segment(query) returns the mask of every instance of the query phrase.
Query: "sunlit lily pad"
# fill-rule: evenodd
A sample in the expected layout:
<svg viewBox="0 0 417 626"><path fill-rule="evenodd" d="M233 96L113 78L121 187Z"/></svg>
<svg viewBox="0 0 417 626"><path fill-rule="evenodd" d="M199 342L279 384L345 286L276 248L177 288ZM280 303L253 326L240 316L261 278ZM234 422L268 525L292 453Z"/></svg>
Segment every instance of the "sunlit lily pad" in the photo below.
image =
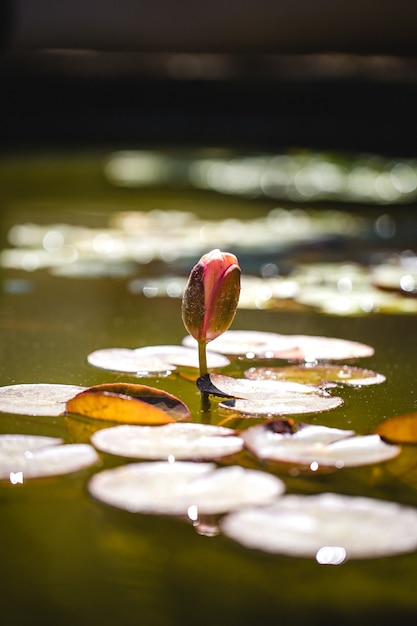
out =
<svg viewBox="0 0 417 626"><path fill-rule="evenodd" d="M282 428L281 420L278 420L254 426L242 432L242 436L248 449L257 457L266 460L297 464L309 467L316 471L321 466L338 468L367 465L384 461L393 458L399 454L400 450L398 446L386 443L377 435L357 435L351 430L345 430L316 425L300 424L296 426Z"/></svg>
<svg viewBox="0 0 417 626"><path fill-rule="evenodd" d="M417 510L397 503L361 497L353 497L329 493L309 496L297 495L282 496L272 505L261 508L252 508L232 513L225 517L220 525L223 533L247 547L271 553L297 557L314 558L321 564L338 565L349 559L368 559L388 556L415 551L417 547Z"/></svg>
<svg viewBox="0 0 417 626"><path fill-rule="evenodd" d="M375 350L370 346L359 342L336 338L318 336L298 335L285 335L260 331L240 331L227 331L210 343L210 349L227 355L237 355L252 358L276 358L297 361L335 361L373 356ZM192 337L185 337L182 342L186 346L191 346L197 344Z"/></svg>
<svg viewBox="0 0 417 626"><path fill-rule="evenodd" d="M217 374L212 374L199 380L198 384L201 390L211 393L235 398L237 399L222 401L219 406L242 414L261 415L283 415L321 412L339 407L343 404L343 399L339 397L333 397L327 392L316 387L310 386L295 382L289 382L270 380L259 380L239 379Z"/></svg>
<svg viewBox="0 0 417 626"><path fill-rule="evenodd" d="M13 484L23 483L26 479L67 474L80 470L98 463L99 458L93 447L87 444L68 444L62 445L62 440L58 438L30 435L6 434L0 436L0 480L8 480Z"/></svg>
<svg viewBox="0 0 417 626"><path fill-rule="evenodd" d="M417 412L416 412L406 414L393 417L385 420L379 424L375 430L376 433L387 440L398 443L411 444L417 443Z"/></svg>
<svg viewBox="0 0 417 626"><path fill-rule="evenodd" d="M317 310L330 315L350 316L377 313L396 313L411 314L417 312L417 305L415 301L400 296L394 293L383 292L375 287L369 286L350 293L341 293L336 287L322 286L317 286L301 289L296 298L297 302L303 305L311 307Z"/></svg>
<svg viewBox="0 0 417 626"><path fill-rule="evenodd" d="M169 462L155 461L130 464L113 469L105 470L94 475L89 483L89 491L92 496L105 503L135 513L162 514L180 516L189 516L192 507L194 517L196 511L200 514L219 514L238 509L244 506L263 505L273 501L285 491L284 483L275 476L255 470L248 470L238 466L231 466L218 469L211 463L196 463L184 461Z"/></svg>
<svg viewBox="0 0 417 626"><path fill-rule="evenodd" d="M157 427L124 425L101 430L92 435L91 441L96 448L104 452L130 458L184 460L214 459L239 452L243 447L243 440L231 429L208 424L186 423L175 423Z"/></svg>
<svg viewBox="0 0 417 626"><path fill-rule="evenodd" d="M329 364L325 365L290 365L283 367L254 367L244 372L247 379L256 380L270 380L294 382L321 387L321 388L332 387L339 384L357 387L365 385L379 384L385 382L386 378L381 374L365 369L353 366Z"/></svg>
<svg viewBox="0 0 417 626"><path fill-rule="evenodd" d="M196 349L187 348L183 346L166 345L164 346L147 346L135 349L117 348L99 349L89 354L87 358L90 365L102 369L113 371L129 373L138 377L144 377L156 374L163 374L168 375L178 367L185 367L198 368L198 353ZM224 367L230 363L228 358L218 353L207 351L207 363L209 367L214 369Z"/></svg>
<svg viewBox="0 0 417 626"><path fill-rule="evenodd" d="M134 424L164 424L180 419L190 419L191 415L187 406L176 397L162 390L145 385L122 383L109 383L88 388L75 396L66 403L66 414L75 414L97 419Z"/></svg>
<svg viewBox="0 0 417 626"><path fill-rule="evenodd" d="M280 342L279 345L281 349L293 349L296 345L293 336L288 336L261 331L229 330L217 338L210 342L210 350L228 355L241 356L255 356L265 358L273 358L274 347ZM197 347L197 342L192 336L186 336L183 340L183 345L187 347Z"/></svg>
<svg viewBox="0 0 417 626"><path fill-rule="evenodd" d="M0 387L0 412L34 416L57 416L65 413L66 402L75 395L87 388L81 386L58 384L38 383L40 384L23 384L6 386Z"/></svg>
<svg viewBox="0 0 417 626"><path fill-rule="evenodd" d="M417 295L417 264L414 256L408 262L393 264L395 263L384 263L374 268L372 274L373 283L379 288L388 290L397 291L404 294L413 296Z"/></svg>

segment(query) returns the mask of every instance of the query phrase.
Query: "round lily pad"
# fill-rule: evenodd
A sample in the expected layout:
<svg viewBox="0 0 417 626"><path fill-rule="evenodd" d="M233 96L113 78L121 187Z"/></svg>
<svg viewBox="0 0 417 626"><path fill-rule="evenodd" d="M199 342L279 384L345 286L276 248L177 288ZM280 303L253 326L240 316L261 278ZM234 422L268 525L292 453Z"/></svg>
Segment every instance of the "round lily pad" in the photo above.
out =
<svg viewBox="0 0 417 626"><path fill-rule="evenodd" d="M93 447L87 444L68 444L60 445L63 441L57 438L31 435L7 434L0 436L0 480L8 480L14 484L22 483L27 479L68 474L80 470L98 463L99 458Z"/></svg>
<svg viewBox="0 0 417 626"><path fill-rule="evenodd" d="M324 390L296 382L290 382L270 380L260 380L238 379L218 374L212 374L199 380L199 387L210 393L237 398L221 402L219 406L242 414L259 415L283 415L321 412L339 407L343 404L343 399L339 397L334 397Z"/></svg>
<svg viewBox="0 0 417 626"><path fill-rule="evenodd" d="M93 445L101 451L129 458L187 460L213 459L239 452L243 447L243 440L232 429L208 424L186 423L174 423L161 426L138 426L124 425L101 430L94 433L91 438Z"/></svg>
<svg viewBox="0 0 417 626"><path fill-rule="evenodd" d="M316 470L321 466L339 468L366 465L385 461L398 455L400 451L399 447L384 442L379 435L355 435L355 431L338 429L317 425L300 424L291 428L283 429L279 421L273 421L254 426L242 432L242 436L248 449L256 456L261 459L302 465Z"/></svg>
<svg viewBox="0 0 417 626"><path fill-rule="evenodd" d="M246 506L268 504L284 492L284 483L275 476L256 470L248 470L239 466L231 466L218 469L211 463L196 463L184 461L168 462L156 461L154 462L135 463L97 473L90 480L88 488L91 495L102 502L134 513L161 514L180 516L188 516L191 507L194 519L196 511L200 514L220 514Z"/></svg>
<svg viewBox="0 0 417 626"><path fill-rule="evenodd" d="M417 412L413 412L392 417L384 420L376 427L375 432L386 440L397 443L410 444L417 444Z"/></svg>
<svg viewBox="0 0 417 626"><path fill-rule="evenodd" d="M219 407L245 416L261 416L288 415L297 415L323 412L337 408L343 404L343 400L339 398L311 396L312 397L284 398L272 400L247 400L241 399L231 400L227 400L220 403Z"/></svg>
<svg viewBox="0 0 417 626"><path fill-rule="evenodd" d="M373 269L372 278L373 282L378 288L400 292L407 295L417 296L417 265L413 257L413 262L409 261L409 263L400 264L384 263L378 266Z"/></svg>
<svg viewBox="0 0 417 626"><path fill-rule="evenodd" d="M277 345L282 349L292 349L296 347L296 343L293 336L289 336L261 331L229 330L217 338L210 342L210 350L224 354L229 355L268 358L274 358L274 350ZM183 340L184 346L191 347L197 346L196 340L190 336L186 336Z"/></svg>
<svg viewBox="0 0 417 626"><path fill-rule="evenodd" d="M229 514L221 521L221 530L229 537L249 548L261 550L269 553L316 559L318 563L338 565L349 559L366 559L384 557L417 550L417 509L390 502L361 497L353 497L331 493L310 496L296 495L288 495L278 499L274 504L261 508L250 508Z"/></svg>
<svg viewBox="0 0 417 626"><path fill-rule="evenodd" d="M191 419L190 409L177 397L165 391L151 386L127 383L104 383L84 390L69 400L66 405L66 414L74 414L97 419L134 424L164 424L179 419Z"/></svg>
<svg viewBox="0 0 417 626"><path fill-rule="evenodd" d="M98 368L113 371L129 373L138 377L144 377L159 374L168 375L179 367L188 367L195 368L199 367L197 350L183 346L167 345L165 346L147 346L135 349L115 348L99 349L89 354L87 358L89 364ZM230 363L228 358L220 354L207 351L207 363L209 368L219 368L224 367Z"/></svg>
<svg viewBox="0 0 417 626"><path fill-rule="evenodd" d="M38 448L42 448L46 446L58 445L63 443L63 439L54 437L33 435L15 434L0 434L0 453L3 457L7 455L11 457L14 454L20 455L21 454L28 450L33 450Z"/></svg>
<svg viewBox="0 0 417 626"><path fill-rule="evenodd" d="M74 396L86 388L74 385L56 384L40 383L38 384L23 384L6 386L0 387L0 412L34 416L59 416L65 412L66 402Z"/></svg>
<svg viewBox="0 0 417 626"><path fill-rule="evenodd" d="M284 359L294 361L335 361L368 357L374 355L374 349L370 346L359 342L343 339L319 336L297 335L286 335L257 331L227 331L210 343L210 349L227 355L237 355L250 357ZM191 337L187 337L182 340L185 346L195 345L195 341Z"/></svg>
<svg viewBox="0 0 417 626"><path fill-rule="evenodd" d="M332 364L320 365L300 364L302 365L289 365L282 367L254 367L245 371L245 375L248 379L255 380L270 380L294 382L316 386L322 388L333 387L337 384L357 387L375 384L380 384L386 381L385 376L374 371L353 366Z"/></svg>

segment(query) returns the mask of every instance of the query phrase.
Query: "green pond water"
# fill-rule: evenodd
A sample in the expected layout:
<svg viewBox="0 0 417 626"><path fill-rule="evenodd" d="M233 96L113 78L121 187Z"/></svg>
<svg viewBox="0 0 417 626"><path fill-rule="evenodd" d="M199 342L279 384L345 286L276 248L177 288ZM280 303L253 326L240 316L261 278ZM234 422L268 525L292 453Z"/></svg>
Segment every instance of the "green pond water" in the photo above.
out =
<svg viewBox="0 0 417 626"><path fill-rule="evenodd" d="M86 483L93 469L65 477L34 480L23 485L0 484L1 623L5 625L109 624L159 626L230 624L343 624L414 623L417 615L415 584L417 553L373 560L349 561L338 567L320 565L314 560L271 555L245 548L223 536L203 537L186 521L158 516L135 515L102 505L87 494ZM126 277L71 278L54 276L42 269L31 272L2 268L0 318L0 385L43 382L88 385L134 378L94 369L85 361L88 353L100 347L133 347L156 344L179 344L184 335L178 298L150 298L128 291ZM101 155L81 155L61 157L42 155L1 160L1 244L8 247L7 233L14 224L30 222L38 224L68 223L102 227L112 212L138 209L191 210L205 217L241 216L248 217L268 212L276 202L222 196L185 189L121 190L109 186L101 175ZM380 314L349 317L324 315L309 309L239 310L232 328L334 336L372 344L376 354L357 363L386 375L386 384L340 391L346 403L336 410L306 418L310 422L370 432L385 418L417 410L417 318L413 315ZM289 492L310 493L329 491L354 495L367 495L417 506L417 448L405 445L402 456L382 465L340 470L334 473L293 477L280 473ZM0 418L0 433L35 433L62 437L67 441L85 441L89 434L87 421L2 414ZM141 380L175 394L188 404L195 420L199 420L199 396L194 384L176 377ZM413 215L413 208L402 210L401 215Z"/></svg>

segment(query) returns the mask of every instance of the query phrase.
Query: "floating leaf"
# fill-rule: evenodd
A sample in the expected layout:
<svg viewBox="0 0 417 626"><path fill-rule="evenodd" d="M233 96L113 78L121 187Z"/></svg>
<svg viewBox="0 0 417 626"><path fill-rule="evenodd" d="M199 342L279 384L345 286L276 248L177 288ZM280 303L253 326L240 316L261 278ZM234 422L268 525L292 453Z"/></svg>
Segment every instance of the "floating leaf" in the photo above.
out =
<svg viewBox="0 0 417 626"><path fill-rule="evenodd" d="M412 444L417 443L417 412L414 412L387 419L380 423L375 430L377 434L386 439L397 443Z"/></svg>
<svg viewBox="0 0 417 626"><path fill-rule="evenodd" d="M275 554L316 559L319 564L338 565L349 559L365 559L382 557L415 551L417 547L417 510L397 503L361 497L352 497L330 493L309 496L295 495L284 496L271 505L263 508L252 508L232 513L225 517L221 524L221 529L226 535L247 547Z"/></svg>
<svg viewBox="0 0 417 626"><path fill-rule="evenodd" d="M259 331L226 331L223 335L212 341L210 345L211 350L230 355L239 355L254 358L276 358L297 361L334 361L372 356L375 350L370 346L359 342L342 339L318 336L296 335L284 335ZM182 342L186 346L194 346L196 341L191 337L185 337Z"/></svg>
<svg viewBox="0 0 417 626"><path fill-rule="evenodd" d="M270 380L296 382L309 385L313 385L321 388L332 387L336 384L341 384L355 387L383 383L387 379L383 375L370 370L352 366L344 365L339 366L334 364L318 365L290 365L282 367L254 367L244 372L247 379L256 380Z"/></svg>
<svg viewBox="0 0 417 626"><path fill-rule="evenodd" d="M270 417L276 415L297 415L323 412L337 408L343 404L343 400L341 398L313 396L305 396L307 397L272 399L274 400L246 400L240 399L224 401L219 404L219 407L245 416L266 416Z"/></svg>
<svg viewBox="0 0 417 626"><path fill-rule="evenodd" d="M87 444L69 444L61 445L63 440L56 438L31 435L7 434L0 436L0 480L8 480L13 484L23 483L26 479L67 474L74 472L98 463L99 458L93 447Z"/></svg>
<svg viewBox="0 0 417 626"><path fill-rule="evenodd" d="M344 430L315 425L300 424L291 428L283 429L279 420L254 426L242 432L242 436L248 449L256 456L262 459L302 465L311 468L315 471L321 466L338 468L367 465L388 460L398 455L401 449L397 446L385 443L378 435L357 435L351 430Z"/></svg>
<svg viewBox="0 0 417 626"><path fill-rule="evenodd" d="M29 450L33 450L47 446L58 445L63 443L63 439L54 437L33 435L13 434L0 434L0 455L3 457L7 455L11 458L15 454L18 456Z"/></svg>
<svg viewBox="0 0 417 626"><path fill-rule="evenodd" d="M256 470L248 470L236 465L217 469L213 463L197 463L182 461L170 462L156 461L130 464L113 469L105 470L94 475L89 483L89 492L95 498L116 507L137 513L165 514L179 516L191 516L191 509L194 520L197 514L219 514L237 509L243 506L262 505L273 501L285 491L284 483L275 476Z"/></svg>
<svg viewBox="0 0 417 626"><path fill-rule="evenodd" d="M168 375L179 367L199 368L197 349L188 348L183 346L167 345L164 346L147 346L135 349L117 348L99 349L89 354L87 358L90 365L102 369L113 371L130 373L138 377L144 377L156 374L163 374ZM224 367L230 363L228 358L217 353L208 351L207 356L208 366L212 369Z"/></svg>
<svg viewBox="0 0 417 626"><path fill-rule="evenodd" d="M270 380L254 380L235 378L219 374L211 374L204 378L214 386L212 388L220 391L220 395L224 395L252 400L256 400L261 396L266 394L270 397L292 396L298 394L324 395L328 396L329 394L314 387L296 382L290 382Z"/></svg>
<svg viewBox="0 0 417 626"><path fill-rule="evenodd" d="M271 345L276 346L278 341L281 349L290 349L294 348L296 344L292 336L287 336L261 331L237 331L228 330L222 336L217 338L210 343L211 350L223 354L239 356L257 356L263 358L273 358L273 349L268 348ZM195 347L198 343L190 336L183 338L183 344L188 347Z"/></svg>
<svg viewBox="0 0 417 626"><path fill-rule="evenodd" d="M373 282L378 288L395 291L408 295L417 295L417 266L415 257L396 264L390 263L384 263L374 268L372 276Z"/></svg>
<svg viewBox="0 0 417 626"><path fill-rule="evenodd" d="M134 426L124 425L101 430L92 435L91 440L94 446L104 452L130 458L182 460L190 460L213 459L239 452L243 447L243 440L234 430L209 424L185 423L176 423L156 427L148 426Z"/></svg>
<svg viewBox="0 0 417 626"><path fill-rule="evenodd" d="M385 293L369 285L366 287L353 292L347 293L340 292L336 287L320 286L316 286L308 288L302 288L296 298L296 302L305 306L309 306L326 314L346 316L353 315L363 315L373 313L415 313L417 309L416 303L392 293Z"/></svg>
<svg viewBox="0 0 417 626"><path fill-rule="evenodd" d="M39 384L23 384L0 387L0 411L9 413L34 416L59 416L65 412L66 402L76 394L86 389L85 387L70 385L41 383Z"/></svg>
<svg viewBox="0 0 417 626"><path fill-rule="evenodd" d="M175 421L177 419L189 419L191 415L187 406L174 396L162 390L144 385L119 383L110 383L91 387L80 393L67 402L66 413L75 414L97 419L134 424L162 424Z"/></svg>
<svg viewBox="0 0 417 626"><path fill-rule="evenodd" d="M243 414L258 415L278 415L312 413L324 411L339 407L343 404L343 398L333 397L327 392L314 387L294 382L288 382L269 380L260 380L238 379L218 374L211 374L199 380L198 385L202 390L219 395L234 397L239 399L221 402L219 406L223 408L230 409Z"/></svg>

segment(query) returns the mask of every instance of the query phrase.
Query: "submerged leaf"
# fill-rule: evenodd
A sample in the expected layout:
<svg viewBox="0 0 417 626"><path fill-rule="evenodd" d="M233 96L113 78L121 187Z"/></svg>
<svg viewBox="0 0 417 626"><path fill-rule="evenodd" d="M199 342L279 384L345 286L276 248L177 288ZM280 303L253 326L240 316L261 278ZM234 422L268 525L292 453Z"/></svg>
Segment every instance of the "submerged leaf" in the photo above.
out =
<svg viewBox="0 0 417 626"><path fill-rule="evenodd" d="M261 508L252 508L232 513L225 517L221 524L221 530L229 537L249 548L256 549L275 554L316 559L319 564L339 565L348 559L363 559L383 557L417 550L417 510L396 503L361 497L352 497L330 493L324 493L315 496L290 495L279 498L275 504Z"/></svg>
<svg viewBox="0 0 417 626"><path fill-rule="evenodd" d="M234 430L209 424L185 423L176 423L159 426L134 426L124 425L101 430L92 435L91 441L95 447L104 452L130 458L184 460L214 459L239 452L243 447L243 440Z"/></svg>
<svg viewBox="0 0 417 626"><path fill-rule="evenodd" d="M356 387L366 385L379 384L385 382L386 378L382 375L367 369L345 365L306 365L290 365L282 367L269 367L251 368L245 372L245 376L249 379L254 380L270 380L294 382L316 386L321 388L332 387L336 384L341 384Z"/></svg>
<svg viewBox="0 0 417 626"><path fill-rule="evenodd" d="M62 440L57 438L31 435L7 434L0 436L0 480L8 480L13 484L23 483L26 479L67 474L74 472L98 463L99 458L93 447L87 444L68 444L62 445Z"/></svg>
<svg viewBox="0 0 417 626"><path fill-rule="evenodd" d="M80 393L67 402L66 412L70 414L76 414L92 418L135 424L163 424L175 421L177 419L187 419L191 417L188 407L173 395L161 390L144 385L117 383L110 383L91 387Z"/></svg>
<svg viewBox="0 0 417 626"><path fill-rule="evenodd" d="M401 449L397 446L385 443L378 435L355 435L354 431L331 428L317 425L300 424L290 429L283 430L278 422L279 429L276 428L276 421L266 423L254 426L242 432L242 436L248 449L257 457L266 460L297 464L309 467L315 471L321 466L338 468L360 466L385 461L398 455Z"/></svg>
<svg viewBox="0 0 417 626"><path fill-rule="evenodd" d="M179 367L199 368L197 349L187 348L183 346L166 345L164 346L147 346L135 349L117 348L99 349L89 354L87 358L89 364L98 368L113 371L129 373L138 377L144 377L159 374L168 375ZM207 351L207 365L213 369L227 366L230 362L228 358L218 353Z"/></svg>
<svg viewBox="0 0 417 626"><path fill-rule="evenodd" d="M385 439L398 443L411 444L417 443L417 412L416 412L406 414L393 417L385 420L379 424L375 430L376 433Z"/></svg>
<svg viewBox="0 0 417 626"><path fill-rule="evenodd" d="M211 342L210 347L212 351L216 351L228 355L236 355L260 358L267 358L284 359L294 361L335 361L373 356L375 350L370 346L359 342L342 339L319 336L297 335L287 335L258 331L229 331ZM191 336L183 338L183 343L186 347L195 345L195 341Z"/></svg>
<svg viewBox="0 0 417 626"><path fill-rule="evenodd" d="M156 461L130 464L113 469L105 470L94 475L89 483L89 492L95 498L116 507L137 513L162 514L180 516L191 516L191 509L194 520L198 514L220 514L246 506L267 504L273 501L285 491L284 483L275 476L256 470L248 470L238 466L231 466L218 469L211 463L196 463L183 461L169 462Z"/></svg>
<svg viewBox="0 0 417 626"><path fill-rule="evenodd" d="M9 413L34 416L59 416L65 412L66 402L76 394L87 388L74 385L55 384L41 383L39 384L23 384L0 387L0 411Z"/></svg>

